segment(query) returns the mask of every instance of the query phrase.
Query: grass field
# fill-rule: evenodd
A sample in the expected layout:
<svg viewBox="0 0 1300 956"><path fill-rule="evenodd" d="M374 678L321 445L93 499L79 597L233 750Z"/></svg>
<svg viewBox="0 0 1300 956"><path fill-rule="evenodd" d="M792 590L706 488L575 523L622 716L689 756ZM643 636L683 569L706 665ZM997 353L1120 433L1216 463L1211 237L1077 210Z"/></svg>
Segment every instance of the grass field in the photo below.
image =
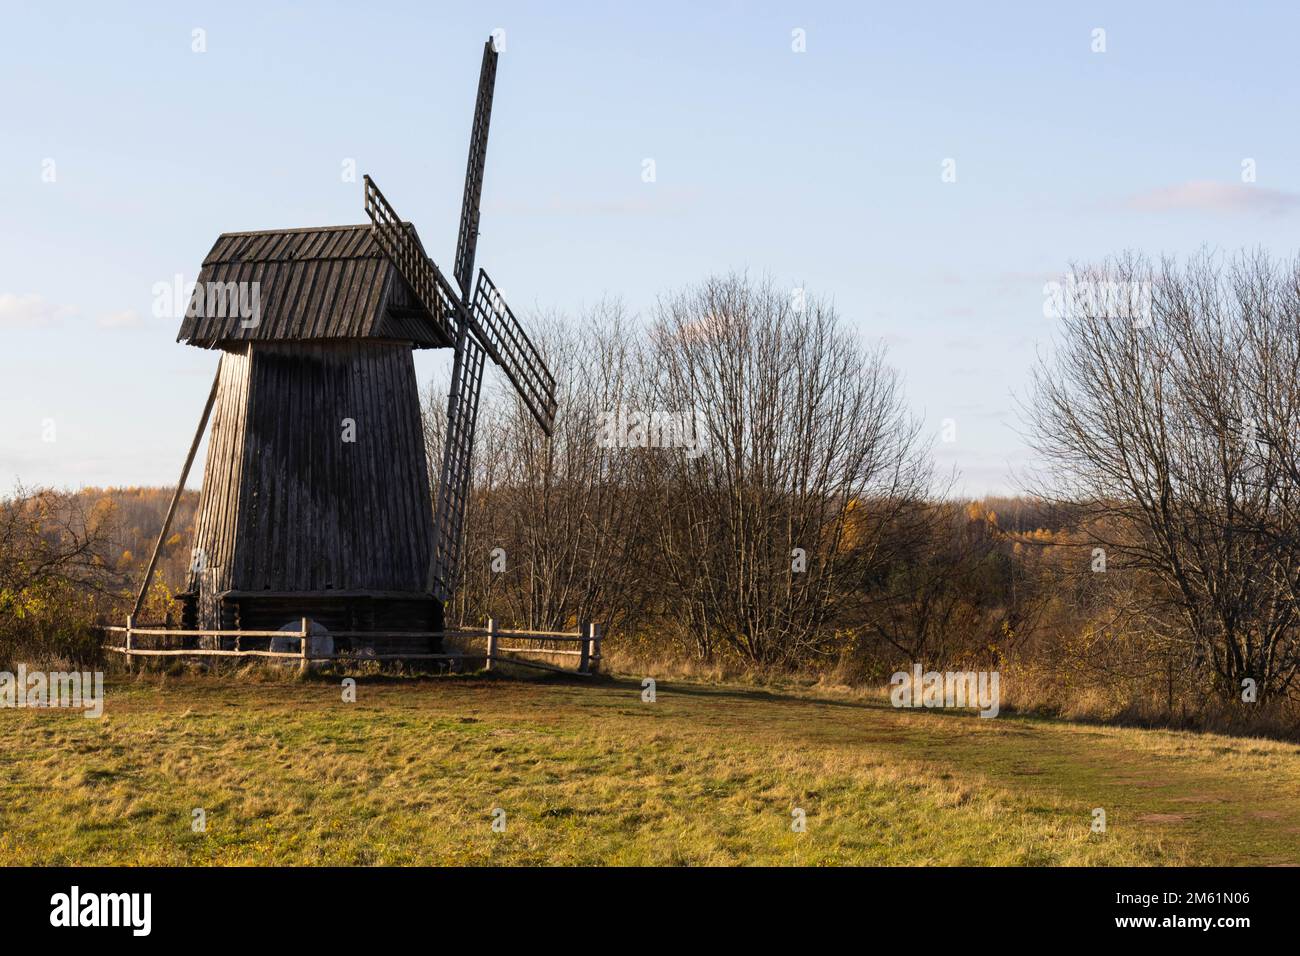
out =
<svg viewBox="0 0 1300 956"><path fill-rule="evenodd" d="M0 861L9 864L1184 864L1300 864L1300 748L1289 744L940 712L898 711L875 699L661 681L656 703L643 703L638 681L523 681L480 676L360 682L357 703L342 703L339 684L322 678L296 683L150 677L108 684L104 718L90 721L76 712L0 710ZM1094 807L1106 809L1107 833L1090 832ZM793 809L806 811L807 832L792 832ZM206 811L206 833L191 832L195 808ZM505 833L491 829L495 808L505 809Z"/></svg>

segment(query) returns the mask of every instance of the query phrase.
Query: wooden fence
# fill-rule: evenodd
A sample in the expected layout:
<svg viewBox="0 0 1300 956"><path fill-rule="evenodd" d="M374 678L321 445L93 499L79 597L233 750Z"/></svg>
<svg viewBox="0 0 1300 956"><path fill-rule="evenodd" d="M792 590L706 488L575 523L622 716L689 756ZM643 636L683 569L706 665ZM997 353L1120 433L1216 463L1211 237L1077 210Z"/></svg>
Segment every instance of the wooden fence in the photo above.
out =
<svg viewBox="0 0 1300 956"><path fill-rule="evenodd" d="M486 652L426 653L312 654L309 619L301 618L299 631L181 629L135 625L133 617L128 616L126 626L105 626L100 629L107 634L123 634L122 646L106 645L105 650L124 655L129 668L137 658L161 657L264 658L299 661L304 674L317 662L340 661L356 663L371 661L444 661L483 660L489 672L497 664L506 663L553 672L588 676L600 670L602 636L600 624L584 624L578 632L549 632L500 629L492 618L485 629L463 629L438 632L337 631L322 635L340 639L376 640L448 638L486 638ZM142 637L234 638L234 649L171 648L141 647L136 641ZM276 651L240 647L244 639L263 640L297 640L298 651ZM508 655L521 653L577 658L574 669ZM532 643L577 643L577 649L561 649L528 645Z"/></svg>

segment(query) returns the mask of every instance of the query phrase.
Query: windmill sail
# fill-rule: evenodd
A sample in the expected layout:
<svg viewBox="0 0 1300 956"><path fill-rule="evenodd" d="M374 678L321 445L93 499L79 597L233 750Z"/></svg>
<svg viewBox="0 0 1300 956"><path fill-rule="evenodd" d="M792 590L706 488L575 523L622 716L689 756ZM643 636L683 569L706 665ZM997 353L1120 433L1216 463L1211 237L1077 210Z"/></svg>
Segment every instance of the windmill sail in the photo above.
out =
<svg viewBox="0 0 1300 956"><path fill-rule="evenodd" d="M470 295L478 233L480 201L498 54L489 39L484 47L473 125L471 135L454 270L455 276L465 297Z"/></svg>
<svg viewBox="0 0 1300 956"><path fill-rule="evenodd" d="M497 363L510 379L530 412L547 435L551 434L556 408L555 381L536 348L485 271L480 269L473 305L474 323L481 337L485 340Z"/></svg>
<svg viewBox="0 0 1300 956"><path fill-rule="evenodd" d="M463 549L465 511L470 487L474 432L479 407L485 359L490 357L507 375L525 405L549 437L556 412L555 381L538 351L488 275L480 268L475 285L474 276L480 202L498 55L490 40L485 44L470 145L456 253L454 276L461 291L455 291L369 177L365 176L365 204L379 245L442 331L455 330L448 338L456 350L450 387L443 463L436 496L434 538L428 576L428 590L441 601L448 601L455 590Z"/></svg>
<svg viewBox="0 0 1300 956"><path fill-rule="evenodd" d="M431 565L429 590L441 601L449 600L455 588L463 544L464 518L471 477L473 443L481 388L485 353L471 335L462 334L454 361L447 416L443 463L436 499L434 547Z"/></svg>
<svg viewBox="0 0 1300 956"><path fill-rule="evenodd" d="M364 178L365 196L365 210L373 225L373 234L385 255L405 280L420 302L433 318L435 325L448 342L456 341L457 333L450 320L457 312L456 296L438 268L425 253L406 225L397 214L367 174Z"/></svg>

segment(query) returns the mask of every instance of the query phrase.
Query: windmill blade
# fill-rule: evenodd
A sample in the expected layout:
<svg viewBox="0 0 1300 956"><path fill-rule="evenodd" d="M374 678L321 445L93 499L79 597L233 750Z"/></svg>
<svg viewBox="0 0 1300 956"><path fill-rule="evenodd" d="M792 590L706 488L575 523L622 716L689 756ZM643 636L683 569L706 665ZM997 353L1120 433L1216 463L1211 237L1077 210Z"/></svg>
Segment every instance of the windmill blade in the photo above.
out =
<svg viewBox="0 0 1300 956"><path fill-rule="evenodd" d="M505 371L527 407L547 435L551 435L556 410L555 381L541 356L485 271L480 269L472 307L474 330L495 362Z"/></svg>
<svg viewBox="0 0 1300 956"><path fill-rule="evenodd" d="M437 493L434 542L428 590L441 602L450 600L457 582L464 534L464 518L470 486L473 443L481 388L485 353L475 338L463 329L457 343L452 375L442 468Z"/></svg>
<svg viewBox="0 0 1300 956"><path fill-rule="evenodd" d="M367 174L365 181L366 210L381 248L430 313L449 343L471 338L503 369L546 434L550 435L556 408L554 380L534 345L529 339L485 271L481 270L472 307L468 307L421 247Z"/></svg>
<svg viewBox="0 0 1300 956"><path fill-rule="evenodd" d="M369 176L364 175L365 209L373 225L373 233L381 249L432 317L438 330L450 344L456 340L459 326L464 323L459 319L452 326L452 319L461 311L459 298L435 264L423 251L404 222L400 219Z"/></svg>
<svg viewBox="0 0 1300 956"><path fill-rule="evenodd" d="M469 152L454 268L454 274L465 298L469 298L479 228L479 210L498 55L490 38L484 46Z"/></svg>

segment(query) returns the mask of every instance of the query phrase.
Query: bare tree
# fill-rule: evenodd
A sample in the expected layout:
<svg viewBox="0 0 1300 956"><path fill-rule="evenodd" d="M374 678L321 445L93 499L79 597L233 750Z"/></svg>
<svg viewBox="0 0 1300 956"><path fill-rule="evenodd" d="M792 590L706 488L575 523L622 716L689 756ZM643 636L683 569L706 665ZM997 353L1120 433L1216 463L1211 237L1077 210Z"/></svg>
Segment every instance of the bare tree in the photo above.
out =
<svg viewBox="0 0 1300 956"><path fill-rule="evenodd" d="M538 345L557 379L557 414L552 437L541 434L519 398L492 393L480 411L471 498L466 518L466 554L454 617L466 620L492 615L532 629L551 630L597 620L609 626L629 626L647 599L641 583L645 537L639 533L640 500L631 485L631 451L600 444L600 425L606 412L626 402L636 364L637 340L620 304L602 301L571 326L554 317L542 322ZM441 413L431 405L425 418L430 449L441 449Z"/></svg>
<svg viewBox="0 0 1300 956"><path fill-rule="evenodd" d="M838 588L854 584L861 570L854 563L870 559L890 522L866 517L873 511L887 513L923 495L930 475L917 446L918 425L905 414L899 378L885 365L883 350L864 351L846 331L830 304L736 276L715 278L660 303L650 335L651 363L644 390L647 417L695 425L693 441L680 448L646 449L643 486L651 508L658 578L702 658L724 645L763 665L808 663L834 654Z"/></svg>
<svg viewBox="0 0 1300 956"><path fill-rule="evenodd" d="M1166 660L1179 660L1224 700L1240 695L1245 678L1256 681L1261 695L1285 693L1293 684L1297 669L1296 551L1278 532L1293 525L1297 487L1287 471L1286 454L1260 454L1259 421L1269 433L1294 424L1295 380L1284 383L1285 353L1276 348L1289 323L1294 336L1294 296L1279 295L1277 270L1263 257L1241 257L1225 272L1215 259L1202 254L1181 268L1166 260L1157 267L1134 255L1075 272L1078 295L1067 303L1057 355L1039 364L1030 416L1035 445L1048 464L1047 494L1084 503L1092 547L1101 547L1110 574L1125 574L1124 592L1141 598L1119 626L1144 629Z"/></svg>

